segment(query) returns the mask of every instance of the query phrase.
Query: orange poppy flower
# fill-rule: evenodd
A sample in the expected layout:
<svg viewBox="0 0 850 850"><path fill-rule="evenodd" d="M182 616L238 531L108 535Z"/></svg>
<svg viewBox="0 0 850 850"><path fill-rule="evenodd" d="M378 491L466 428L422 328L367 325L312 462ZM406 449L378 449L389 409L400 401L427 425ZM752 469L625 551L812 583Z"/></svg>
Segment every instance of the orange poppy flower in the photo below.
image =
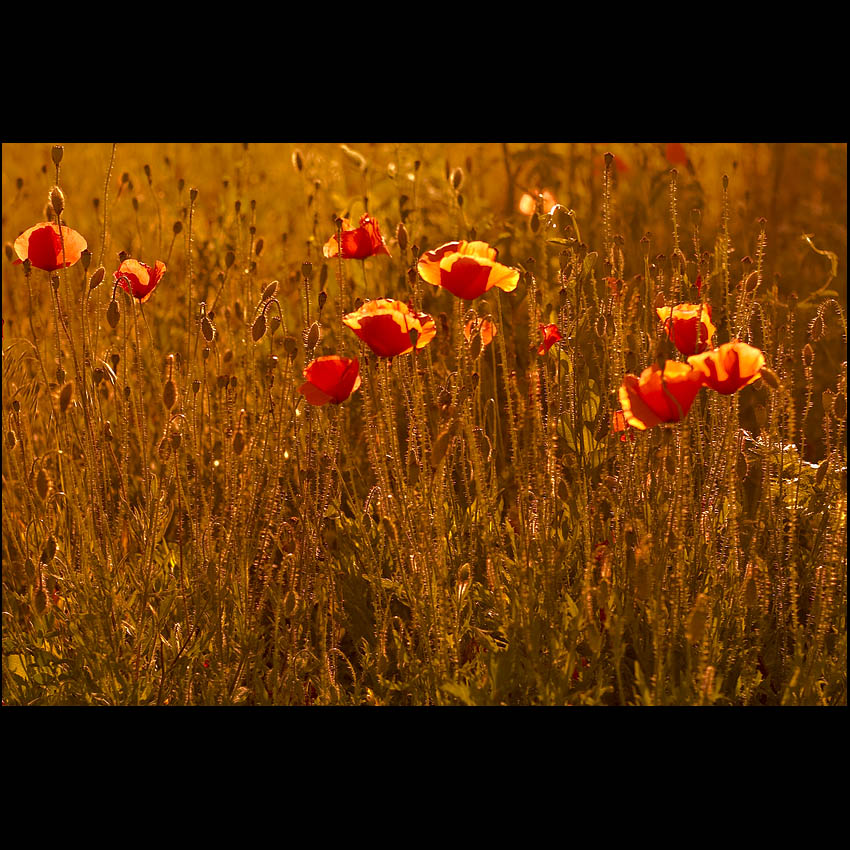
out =
<svg viewBox="0 0 850 850"><path fill-rule="evenodd" d="M361 216L358 228L353 227L348 219L343 220L341 233L342 245L341 255L343 259L363 259L370 256L381 254L391 255L380 232L378 224L367 212ZM326 258L335 257L340 252L338 239L336 233L323 245L323 253Z"/></svg>
<svg viewBox="0 0 850 850"><path fill-rule="evenodd" d="M720 346L714 350L688 357L688 363L702 374L705 385L722 394L731 394L759 379L761 369L766 365L763 353L758 349L740 341L734 341Z"/></svg>
<svg viewBox="0 0 850 850"><path fill-rule="evenodd" d="M551 347L563 338L562 337L556 324L551 324L541 325L538 326L543 335L542 341L538 349L538 355L545 355Z"/></svg>
<svg viewBox="0 0 850 850"><path fill-rule="evenodd" d="M315 358L302 372L307 382L299 387L299 391L311 405L320 406L329 403L339 404L346 400L361 385L358 358L348 358L336 355L329 355Z"/></svg>
<svg viewBox="0 0 850 850"><path fill-rule="evenodd" d="M667 360L663 369L654 364L643 371L639 377L630 374L625 376L623 383L619 389L619 398L626 423L640 431L665 422L678 422L686 416L703 382L703 374L685 363Z"/></svg>
<svg viewBox="0 0 850 850"><path fill-rule="evenodd" d="M158 260L152 270L147 264L132 259L128 259L123 261L114 275L115 281L129 294L141 303L146 302L151 296L154 289L160 281L166 270L165 264Z"/></svg>
<svg viewBox="0 0 850 850"><path fill-rule="evenodd" d="M711 307L707 304L680 304L673 307L662 307L656 308L657 314L662 321L669 337L679 351L686 356L698 354L703 352L710 348L710 341L716 330L711 320Z"/></svg>
<svg viewBox="0 0 850 850"><path fill-rule="evenodd" d="M459 298L472 301L495 286L509 292L515 289L519 280L519 270L497 263L498 250L481 241L456 241L447 243L422 255L418 263L419 274L428 283L446 289Z"/></svg>
<svg viewBox="0 0 850 850"><path fill-rule="evenodd" d="M538 211L538 200L542 198L542 212L545 214L550 212L557 202L554 196L547 188L540 191L536 191L532 193L524 193L521 198L518 206L519 210L523 215L530 216Z"/></svg>
<svg viewBox="0 0 850 850"><path fill-rule="evenodd" d="M14 247L19 258L14 264L19 264L28 258L34 267L47 271L52 271L75 264L80 258L87 245L86 240L77 232L65 225L60 226L52 222L42 222L25 231L15 240ZM64 241L64 258L63 255L63 239Z"/></svg>
<svg viewBox="0 0 850 850"><path fill-rule="evenodd" d="M479 332L481 336L482 344L484 346L488 345L496 335L497 332L495 323L485 318L477 320ZM473 335L473 326L476 320L472 319L465 324L464 331L465 339L469 342Z"/></svg>
<svg viewBox="0 0 850 850"><path fill-rule="evenodd" d="M417 349L425 347L436 335L435 322L430 315L413 311L405 303L390 299L382 298L365 302L360 309L343 316L343 322L380 357L392 357L409 353L414 347L409 333L414 329L418 334L415 345Z"/></svg>

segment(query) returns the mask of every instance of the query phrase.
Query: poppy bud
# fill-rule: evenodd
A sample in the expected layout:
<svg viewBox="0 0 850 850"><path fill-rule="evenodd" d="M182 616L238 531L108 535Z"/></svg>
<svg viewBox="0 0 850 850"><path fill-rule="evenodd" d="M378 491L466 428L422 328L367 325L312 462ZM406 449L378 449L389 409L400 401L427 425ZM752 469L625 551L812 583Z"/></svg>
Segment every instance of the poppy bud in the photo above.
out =
<svg viewBox="0 0 850 850"><path fill-rule="evenodd" d="M303 159L300 150L295 149L292 154L291 159L293 166L297 171L301 172L303 169Z"/></svg>
<svg viewBox="0 0 850 850"><path fill-rule="evenodd" d="M809 331L812 341L818 341L823 337L825 328L824 322L821 314L817 314L810 324L809 327Z"/></svg>
<svg viewBox="0 0 850 850"><path fill-rule="evenodd" d="M183 226L182 222L178 220L174 222L173 227L173 233L175 236L182 232Z"/></svg>
<svg viewBox="0 0 850 850"><path fill-rule="evenodd" d="M846 398L844 392L840 392L833 398L833 412L838 420L844 420L846 413Z"/></svg>
<svg viewBox="0 0 850 850"><path fill-rule="evenodd" d="M780 385L779 379L773 371L766 366L762 366L760 370L761 377L767 385L773 389L778 389Z"/></svg>
<svg viewBox="0 0 850 850"><path fill-rule="evenodd" d="M808 342L804 347L802 352L803 356L804 364L807 369L812 367L814 358L814 352L810 344Z"/></svg>
<svg viewBox="0 0 850 850"><path fill-rule="evenodd" d="M319 292L318 299L318 306L319 312L321 312L326 302L327 298L327 292L323 290Z"/></svg>
<svg viewBox="0 0 850 850"><path fill-rule="evenodd" d="M397 240L400 248L403 253L406 249L408 244L408 234L403 222L399 222L397 229Z"/></svg>
<svg viewBox="0 0 850 850"><path fill-rule="evenodd" d="M65 201L64 194L58 186L54 186L50 191L49 198L51 204L58 217L63 211L65 207Z"/></svg>
<svg viewBox="0 0 850 850"><path fill-rule="evenodd" d="M821 486L829 468L829 459L826 459L819 465L815 477L815 483L819 486Z"/></svg>
<svg viewBox="0 0 850 850"><path fill-rule="evenodd" d="M190 200L193 204L195 200L196 200L198 195L198 191L197 188L192 187L194 188L190 188Z"/></svg>
<svg viewBox="0 0 850 850"><path fill-rule="evenodd" d="M48 494L49 484L46 472L43 468L40 468L36 479L36 490L40 499L44 501Z"/></svg>
<svg viewBox="0 0 850 850"><path fill-rule="evenodd" d="M64 384L66 374L64 368L59 364L56 371L56 378L57 384L61 385Z"/></svg>
<svg viewBox="0 0 850 850"><path fill-rule="evenodd" d="M269 332L271 336L275 336L274 335L280 326L281 321L279 316L272 316L269 320Z"/></svg>
<svg viewBox="0 0 850 850"><path fill-rule="evenodd" d="M260 341L265 334L266 328L266 322L264 313L260 313L255 320L252 326L252 337L254 342Z"/></svg>
<svg viewBox="0 0 850 850"><path fill-rule="evenodd" d="M197 394L199 391L201 387L201 383L199 379L195 379L192 384L192 388L193 394Z"/></svg>
<svg viewBox="0 0 850 850"><path fill-rule="evenodd" d="M287 336L284 340L284 349L291 360L295 359L297 355L297 341L292 336Z"/></svg>
<svg viewBox="0 0 850 850"><path fill-rule="evenodd" d="M319 335L320 331L318 323L314 322L311 326L308 333L306 341L306 346L308 350L313 350L319 339Z"/></svg>
<svg viewBox="0 0 850 850"><path fill-rule="evenodd" d="M163 403L166 409L171 410L174 406L176 402L177 394L176 386L173 380L169 379L166 383L163 390Z"/></svg>
<svg viewBox="0 0 850 850"><path fill-rule="evenodd" d="M15 448L16 442L16 437L14 431L10 430L7 433L7 446L11 449Z"/></svg>
<svg viewBox="0 0 850 850"><path fill-rule="evenodd" d="M86 248L81 252L80 256L80 260L84 270L87 270L90 265L92 257L91 251Z"/></svg>
<svg viewBox="0 0 850 850"><path fill-rule="evenodd" d="M277 290L279 282L278 280L274 280L266 287L264 291L261 299L263 302L267 301L272 298L275 294Z"/></svg>
<svg viewBox="0 0 850 850"><path fill-rule="evenodd" d="M69 382L62 387L59 398L59 405L61 413L65 413L70 405L73 397L73 384Z"/></svg>
<svg viewBox="0 0 850 850"><path fill-rule="evenodd" d="M57 548L55 539L51 535L47 541L41 555L41 563L48 564L53 561Z"/></svg>
<svg viewBox="0 0 850 850"><path fill-rule="evenodd" d="M120 315L120 309L117 300L112 300L107 310L107 320L111 328L115 328L118 323Z"/></svg>

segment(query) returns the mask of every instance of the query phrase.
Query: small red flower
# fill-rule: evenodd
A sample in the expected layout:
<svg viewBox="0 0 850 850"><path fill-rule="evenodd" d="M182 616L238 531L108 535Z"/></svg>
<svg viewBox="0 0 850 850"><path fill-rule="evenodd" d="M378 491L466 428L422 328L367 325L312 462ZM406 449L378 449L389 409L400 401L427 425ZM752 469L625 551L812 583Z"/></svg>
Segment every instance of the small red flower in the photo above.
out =
<svg viewBox="0 0 850 850"><path fill-rule="evenodd" d="M65 225L60 226L51 222L41 222L22 233L15 241L14 248L19 258L14 264L19 264L28 258L33 267L48 271L53 271L63 267L68 267L79 261L82 253L87 247L87 242L80 234ZM64 258L63 255L63 239L64 241Z"/></svg>
<svg viewBox="0 0 850 850"><path fill-rule="evenodd" d="M157 260L152 270L148 265L133 259L128 259L123 261L114 275L115 281L129 294L141 303L146 302L151 296L153 291L160 281L166 270L165 264L161 261Z"/></svg>
<svg viewBox="0 0 850 850"><path fill-rule="evenodd" d="M689 158L685 149L681 143L667 143L665 150L665 157L671 165L677 165L688 166Z"/></svg>
<svg viewBox="0 0 850 850"><path fill-rule="evenodd" d="M304 370L303 374L307 381L298 390L311 405L320 406L329 403L339 404L346 400L360 385L359 362L356 358L350 358L334 355L329 355L316 358Z"/></svg>
<svg viewBox="0 0 850 850"><path fill-rule="evenodd" d="M720 346L714 350L689 357L687 362L703 375L704 384L720 394L731 394L759 379L761 369L765 366L765 357L759 349L739 341L734 341Z"/></svg>
<svg viewBox="0 0 850 850"><path fill-rule="evenodd" d="M548 324L544 325L540 324L539 328L543 336L542 341L538 349L538 355L545 355L553 345L563 339L556 324Z"/></svg>
<svg viewBox="0 0 850 850"><path fill-rule="evenodd" d="M411 331L417 331L415 345L417 349L422 348L432 340L436 333L436 324L429 314L415 312L403 302L384 298L364 302L358 310L343 316L343 322L380 357L392 357L413 352L414 345L410 336Z"/></svg>
<svg viewBox="0 0 850 850"><path fill-rule="evenodd" d="M700 294L703 283L701 276L699 273L694 283L697 291L697 295Z"/></svg>
<svg viewBox="0 0 850 850"><path fill-rule="evenodd" d="M463 300L473 300L496 286L510 293L517 287L520 271L497 262L498 250L481 241L447 243L422 255L417 265L420 276L428 283L445 289Z"/></svg>
<svg viewBox="0 0 850 850"><path fill-rule="evenodd" d="M348 219L343 220L341 233L342 245L341 255L343 259L363 259L367 257L382 254L391 255L380 232L378 224L367 212L361 216L359 227L353 227ZM326 258L335 257L340 253L338 237L335 233L323 246L323 253Z"/></svg>
<svg viewBox="0 0 850 850"><path fill-rule="evenodd" d="M656 308L657 314L663 323L668 336L680 352L686 356L702 353L711 347L711 339L716 331L711 319L712 312L709 304L680 304L673 307L662 307Z"/></svg>
<svg viewBox="0 0 850 850"><path fill-rule="evenodd" d="M627 424L642 431L659 424L681 421L686 416L703 382L703 373L685 363L667 360L663 369L654 364L643 371L639 377L630 374L625 376L623 383L619 389L619 398Z"/></svg>

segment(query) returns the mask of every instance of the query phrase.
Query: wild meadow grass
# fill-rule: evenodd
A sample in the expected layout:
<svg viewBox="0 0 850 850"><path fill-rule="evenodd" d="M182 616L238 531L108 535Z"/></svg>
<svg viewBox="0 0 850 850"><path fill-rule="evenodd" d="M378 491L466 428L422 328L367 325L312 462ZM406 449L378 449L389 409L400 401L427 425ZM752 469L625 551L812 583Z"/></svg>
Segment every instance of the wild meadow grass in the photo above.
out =
<svg viewBox="0 0 850 850"><path fill-rule="evenodd" d="M3 146L2 537L2 690L4 705L847 705L846 302L846 145L363 145L16 144ZM661 316L682 303L711 307L711 351L736 340L762 353L750 382L727 394L701 385L688 410L672 394L675 369L692 374ZM661 390L674 406L670 421L636 427L624 387L657 363ZM443 246L457 242L498 250L462 257L463 286L504 275L501 283L465 299L438 284ZM56 222L56 254L68 267L38 268L52 236L43 229L21 256L15 241L35 224ZM369 240L366 213L380 232L362 258L346 255L348 240ZM358 321L384 297L391 317ZM375 354L401 327L400 354Z"/></svg>

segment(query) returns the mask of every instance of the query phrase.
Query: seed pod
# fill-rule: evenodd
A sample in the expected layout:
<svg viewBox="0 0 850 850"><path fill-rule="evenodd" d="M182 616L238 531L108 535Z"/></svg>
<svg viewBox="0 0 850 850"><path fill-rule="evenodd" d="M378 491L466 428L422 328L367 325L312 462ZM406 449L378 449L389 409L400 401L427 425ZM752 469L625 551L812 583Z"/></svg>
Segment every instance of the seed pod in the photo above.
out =
<svg viewBox="0 0 850 850"><path fill-rule="evenodd" d="M266 330L266 322L264 313L260 313L255 320L252 326L252 338L254 342L260 341L265 334Z"/></svg>
<svg viewBox="0 0 850 850"><path fill-rule="evenodd" d="M272 298L275 294L277 290L279 284L279 280L274 280L268 284L263 293L261 300L265 302Z"/></svg>
<svg viewBox="0 0 850 850"><path fill-rule="evenodd" d="M182 222L178 220L174 222L173 227L173 233L175 236L182 232L183 226Z"/></svg>
<svg viewBox="0 0 850 850"><path fill-rule="evenodd" d="M199 391L201 387L201 383L199 379L195 379L192 384L192 388L193 394L197 394Z"/></svg>
<svg viewBox="0 0 850 850"><path fill-rule="evenodd" d="M118 323L120 316L120 309L117 300L112 300L107 310L107 320L111 328L115 329Z"/></svg>
<svg viewBox="0 0 850 850"><path fill-rule="evenodd" d="M6 441L9 449L14 449L17 442L17 439L14 431L10 429L7 433Z"/></svg>
<svg viewBox="0 0 850 850"><path fill-rule="evenodd" d="M215 329L207 314L202 318L201 324L202 334L207 342L212 342L215 335Z"/></svg>
<svg viewBox="0 0 850 850"><path fill-rule="evenodd" d="M320 330L317 322L314 322L311 326L307 336L307 349L310 350L314 349L319 339L319 334Z"/></svg>
<svg viewBox="0 0 850 850"><path fill-rule="evenodd" d="M451 174L451 185L456 191L459 190L463 182L464 174L463 170L459 167L456 167Z"/></svg>
<svg viewBox="0 0 850 850"><path fill-rule="evenodd" d="M52 147L51 155L54 165L58 166L61 162L63 157L64 149L62 145L57 144Z"/></svg>
<svg viewBox="0 0 850 850"><path fill-rule="evenodd" d="M73 397L73 384L69 382L62 387L59 398L59 405L61 413L65 413L70 405Z"/></svg>
<svg viewBox="0 0 850 850"><path fill-rule="evenodd" d="M297 341L292 336L287 336L284 341L284 348L287 354L292 361L297 356L297 352L298 348Z"/></svg>
<svg viewBox="0 0 850 850"><path fill-rule="evenodd" d="M237 430L234 436L233 443L232 445L234 454L238 456L242 454L245 444L244 435L241 430Z"/></svg>
<svg viewBox="0 0 850 850"><path fill-rule="evenodd" d="M192 187L189 194L190 196L190 200L193 204L196 199L197 199L198 193L198 189L193 187Z"/></svg>
<svg viewBox="0 0 850 850"><path fill-rule="evenodd" d="M90 291L95 289L102 283L105 274L105 270L103 266L99 266L94 272L91 277L90 281L89 286Z"/></svg>
<svg viewBox="0 0 850 850"><path fill-rule="evenodd" d="M279 328L281 323L280 317L275 315L269 319L269 334L273 337L276 332Z"/></svg>
<svg viewBox="0 0 850 850"><path fill-rule="evenodd" d="M264 242L263 237L257 240L254 248L255 256L259 257L262 251L264 246Z"/></svg>
<svg viewBox="0 0 850 850"><path fill-rule="evenodd" d="M540 225L540 221L538 213L535 211L531 216L529 224L530 228L533 233L537 233Z"/></svg>
<svg viewBox="0 0 850 850"><path fill-rule="evenodd" d="M179 448L182 442L182 434L178 431L171 434L171 442L172 446L175 450Z"/></svg>
<svg viewBox="0 0 850 850"><path fill-rule="evenodd" d="M177 398L177 390L175 382L170 378L166 383L163 390L163 403L166 409L171 410L175 405Z"/></svg>

